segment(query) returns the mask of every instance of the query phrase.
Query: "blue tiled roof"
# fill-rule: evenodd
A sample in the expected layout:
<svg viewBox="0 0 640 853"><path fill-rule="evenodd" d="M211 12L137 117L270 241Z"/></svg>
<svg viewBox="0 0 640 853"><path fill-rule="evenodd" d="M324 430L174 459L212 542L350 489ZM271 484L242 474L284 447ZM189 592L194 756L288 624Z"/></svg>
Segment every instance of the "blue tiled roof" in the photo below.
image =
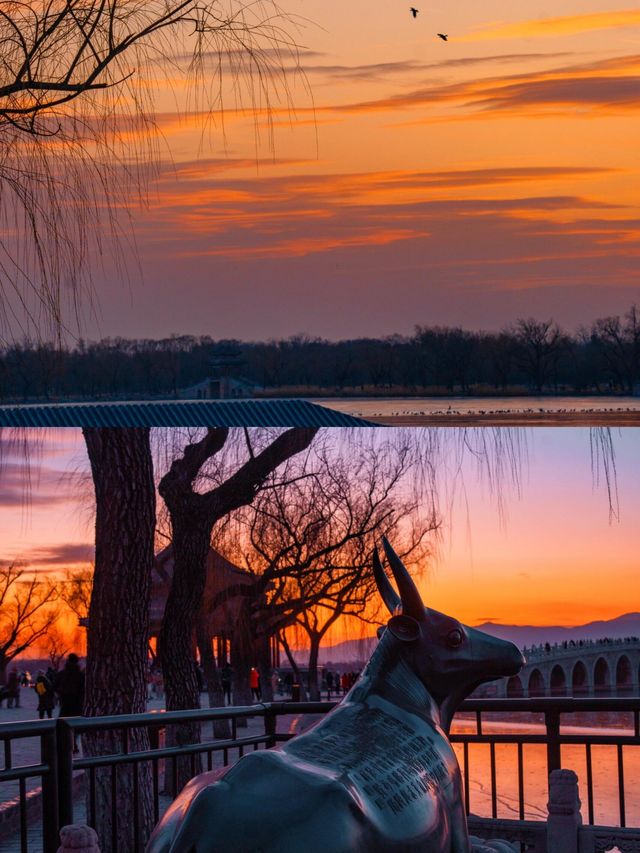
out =
<svg viewBox="0 0 640 853"><path fill-rule="evenodd" d="M284 427L300 426L343 427L371 426L370 422L304 400L294 399L251 399L245 400L124 402L40 404L0 406L0 426L45 427L124 427L147 426L152 427L191 426L195 427L236 426L257 427L261 426Z"/></svg>

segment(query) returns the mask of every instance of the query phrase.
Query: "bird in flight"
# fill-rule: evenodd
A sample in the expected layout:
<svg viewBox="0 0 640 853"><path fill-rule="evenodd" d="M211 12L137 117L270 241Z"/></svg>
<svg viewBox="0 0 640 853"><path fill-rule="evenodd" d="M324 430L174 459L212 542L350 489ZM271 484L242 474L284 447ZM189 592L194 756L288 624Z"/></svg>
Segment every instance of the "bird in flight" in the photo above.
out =
<svg viewBox="0 0 640 853"><path fill-rule="evenodd" d="M437 36L444 41L447 41L448 39L448 35L446 34L441 33L437 33Z"/></svg>
<svg viewBox="0 0 640 853"><path fill-rule="evenodd" d="M411 6L410 11L412 14L413 18L416 18L419 10Z"/></svg>

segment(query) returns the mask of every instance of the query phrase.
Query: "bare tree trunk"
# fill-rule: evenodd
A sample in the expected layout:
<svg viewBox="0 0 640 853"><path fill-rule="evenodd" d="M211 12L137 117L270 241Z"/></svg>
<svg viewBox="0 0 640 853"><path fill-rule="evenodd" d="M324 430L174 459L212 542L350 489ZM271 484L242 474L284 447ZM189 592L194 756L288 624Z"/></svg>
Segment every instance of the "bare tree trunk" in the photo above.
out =
<svg viewBox="0 0 640 853"><path fill-rule="evenodd" d="M279 637L292 670L294 682L298 684L300 688L300 699L303 701L307 701L307 693L306 686L304 685L298 665L294 658L283 631Z"/></svg>
<svg viewBox="0 0 640 853"><path fill-rule="evenodd" d="M224 448L229 432L227 428L210 428L202 440L187 445L181 458L175 459L160 483L159 490L170 512L173 535L174 570L160 634L159 649L166 685L168 711L199 707L199 697L190 646L191 638L201 604L206 581L206 559L214 524L233 510L251 503L268 476L283 462L308 446L317 432L317 428L293 428L283 433L256 456L251 451L250 458L228 480L207 492L196 492L194 485L204 464ZM197 742L199 737L198 725L185 725L175 727L175 743L180 744ZM191 776L186 762L179 761L178 788L182 787ZM238 695L234 690L234 702Z"/></svg>
<svg viewBox="0 0 640 853"><path fill-rule="evenodd" d="M255 665L255 648L251 631L249 604L249 600L245 598L239 611L237 620L234 626L231 643L231 662L233 674L233 697L234 705L244 706L252 704L252 695L250 687L250 668ZM238 727L247 727L246 719L238 719L237 723Z"/></svg>
<svg viewBox="0 0 640 853"><path fill-rule="evenodd" d="M174 507L173 531L174 567L171 592L167 600L159 640L159 649L165 685L167 710L186 710L200 707L200 698L193 651L193 637L196 615L201 605L206 578L205 566L210 540L210 528L195 514L183 507L183 512L178 513ZM173 746L182 746L200 742L200 723L189 722L171 726L168 730L168 742ZM175 796L194 774L201 772L200 756L183 756L177 758L177 790L170 792Z"/></svg>
<svg viewBox="0 0 640 853"><path fill-rule="evenodd" d="M315 633L309 635L310 643L308 671L309 697L311 701L317 701L321 699L318 681L318 662L320 646L322 635Z"/></svg>
<svg viewBox="0 0 640 853"><path fill-rule="evenodd" d="M255 643L257 658L258 669L260 674L262 701L267 702L273 701L273 692L271 679L272 671L272 667L270 641L270 635L262 635Z"/></svg>
<svg viewBox="0 0 640 853"><path fill-rule="evenodd" d="M88 620L85 714L89 716L139 713L146 711L146 677L149 601L155 522L155 491L148 428L85 428L83 432L91 465L96 501L96 544L94 580ZM111 774L106 770L96 772L96 828L103 853L116 853L134 849L133 828L137 821L143 847L153 827L152 787L149 764L119 766L116 773L116 828L112 827ZM122 733L88 733L83 739L84 752L90 756L122 751ZM130 733L129 748L131 752L150 748L146 730L134 729ZM134 813L133 772L138 772L138 814Z"/></svg>
<svg viewBox="0 0 640 853"><path fill-rule="evenodd" d="M224 695L219 670L216 663L212 647L212 639L204 619L199 618L196 630L197 643L207 687L210 708L225 706ZM229 738L231 734L229 720L216 720L213 724L213 734L215 738Z"/></svg>

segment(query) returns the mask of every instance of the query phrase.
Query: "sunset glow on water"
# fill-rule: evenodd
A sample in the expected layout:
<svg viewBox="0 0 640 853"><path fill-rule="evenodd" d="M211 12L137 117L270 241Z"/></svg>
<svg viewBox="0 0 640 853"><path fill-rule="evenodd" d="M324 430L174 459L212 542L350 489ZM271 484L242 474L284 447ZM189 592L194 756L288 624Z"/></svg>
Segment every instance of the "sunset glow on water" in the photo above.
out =
<svg viewBox="0 0 640 853"><path fill-rule="evenodd" d="M619 802L617 752L615 746L592 746L592 759L594 806L594 821L597 825L619 825ZM547 815L548 789L546 745L530 744L523 748L525 820L545 820ZM496 774L497 814L499 818L515 819L519 818L517 747L511 744L496 744ZM470 744L469 749L469 787L470 813L484 817L491 817L490 756L488 744ZM627 826L636 826L640 821L640 803L634 793L640 783L640 755L636 747L626 747L624 751L624 769ZM573 770L578 776L583 818L587 817L587 779L585 746L564 745L562 749L562 768ZM506 731L511 734L544 734L544 726L514 722L485 722L482 729L491 734ZM611 729L598 725L595 720L591 727L563 726L563 733L577 735L612 734L633 734L633 728L627 719L627 727ZM475 733L475 722L457 720L451 732ZM460 766L465 767L462 744L454 744Z"/></svg>

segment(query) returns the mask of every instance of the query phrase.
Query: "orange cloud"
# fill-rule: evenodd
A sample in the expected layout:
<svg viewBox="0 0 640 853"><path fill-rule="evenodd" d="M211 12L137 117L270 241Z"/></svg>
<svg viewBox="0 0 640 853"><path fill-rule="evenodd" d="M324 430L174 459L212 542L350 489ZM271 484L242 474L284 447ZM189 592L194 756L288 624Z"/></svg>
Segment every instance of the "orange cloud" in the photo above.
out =
<svg viewBox="0 0 640 853"><path fill-rule="evenodd" d="M485 40L561 36L573 35L584 32L636 26L640 25L640 9L626 9L625 10L601 12L524 21L487 27L479 31L457 39L464 42Z"/></svg>
<svg viewBox="0 0 640 853"><path fill-rule="evenodd" d="M167 246L166 226L170 226L172 235L180 235L176 257L227 256L232 257L301 256L338 248L372 244L383 245L412 237L427 237L432 219L447 215L471 217L496 213L511 217L557 221L574 220L577 210L610 209L610 205L566 195L541 195L535 198L521 196L520 185L533 183L547 185L611 174L607 168L546 166L487 168L425 172L399 171L335 174L309 174L254 178L220 179L214 163L210 173L205 162L200 169L185 169L191 179L168 183L166 174L159 185L155 222L146 239ZM491 195L499 198L469 199L470 189L489 186ZM200 245L187 245L196 240Z"/></svg>
<svg viewBox="0 0 640 853"><path fill-rule="evenodd" d="M503 115L508 107L512 113L530 113L533 108L541 108L574 106L579 109L604 111L637 110L640 106L638 95L640 88L640 57L634 55L613 60L552 69L541 72L492 77L440 86L427 87L371 100L324 107L319 107L318 111L331 111L348 114L393 112L404 109L451 106L465 111L462 115L458 112L446 114L445 119L465 120L474 115L471 111L480 109L483 115L496 111Z"/></svg>
<svg viewBox="0 0 640 853"><path fill-rule="evenodd" d="M385 246L398 241L430 236L428 232L388 229L364 234L348 234L329 236L314 236L304 235L294 239L269 243L262 246L228 246L178 253L176 257L202 257L221 256L237 259L247 259L285 257L301 257L314 253L331 251L337 249L371 246Z"/></svg>

